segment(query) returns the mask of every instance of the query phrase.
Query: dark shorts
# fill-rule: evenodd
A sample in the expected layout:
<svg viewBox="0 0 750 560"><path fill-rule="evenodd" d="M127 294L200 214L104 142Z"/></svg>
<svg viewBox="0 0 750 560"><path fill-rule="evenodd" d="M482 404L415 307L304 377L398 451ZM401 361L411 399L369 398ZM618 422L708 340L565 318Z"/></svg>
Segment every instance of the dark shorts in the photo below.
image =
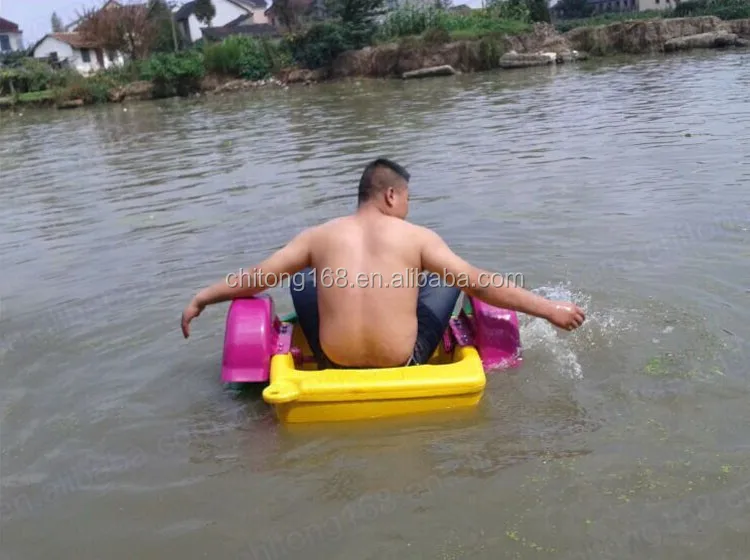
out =
<svg viewBox="0 0 750 560"><path fill-rule="evenodd" d="M419 291L417 309L418 331L414 349L411 358L405 365L419 365L427 362L441 342L461 292L459 288L448 286L439 281L439 276L435 274L433 278L423 277ZM314 271L308 268L301 272L305 276L302 285L297 282L292 283L291 295L300 326L308 342L313 353L321 368L341 368L326 357L321 347L319 339L319 319Z"/></svg>

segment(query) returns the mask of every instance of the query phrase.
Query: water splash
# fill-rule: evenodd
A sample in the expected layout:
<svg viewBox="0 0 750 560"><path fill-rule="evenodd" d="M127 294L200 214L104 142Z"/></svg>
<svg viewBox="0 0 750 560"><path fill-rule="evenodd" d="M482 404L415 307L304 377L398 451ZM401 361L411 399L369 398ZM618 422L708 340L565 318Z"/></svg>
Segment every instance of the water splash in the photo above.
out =
<svg viewBox="0 0 750 560"><path fill-rule="evenodd" d="M591 311L591 295L578 291L574 291L569 284L560 284L540 287L531 291L554 301L570 301L581 307L586 315L586 322L578 329L570 333L554 327L548 321L523 314L520 317L521 336L524 350L534 350L549 358L555 365L560 374L570 379L584 379L583 371L578 354L595 348L610 347L621 333L632 328L632 324L622 319L623 311L611 308L604 311Z"/></svg>

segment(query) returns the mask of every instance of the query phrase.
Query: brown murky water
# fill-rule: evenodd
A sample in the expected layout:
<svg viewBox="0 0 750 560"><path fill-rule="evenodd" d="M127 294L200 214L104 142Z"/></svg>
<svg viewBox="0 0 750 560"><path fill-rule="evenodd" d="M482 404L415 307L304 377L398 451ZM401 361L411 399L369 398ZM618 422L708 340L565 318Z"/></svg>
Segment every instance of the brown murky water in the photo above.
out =
<svg viewBox="0 0 750 560"><path fill-rule="evenodd" d="M234 97L113 106L93 110L0 115L0 516L0 548L2 559L396 559L745 559L750 531L750 390L747 367L750 273L750 56L738 51L408 82L393 81L264 91ZM518 371L490 373L486 395L475 414L287 430L279 426L255 392L238 394L220 385L219 372L226 305L211 308L195 322L193 339L181 339L178 316L195 290L265 256L302 227L353 210L359 173L368 158L391 155L413 172L412 220L436 228L460 254L482 267L525 274L525 285L585 306L590 321L573 335L524 317L525 364ZM287 292L273 291L282 312L292 309Z"/></svg>

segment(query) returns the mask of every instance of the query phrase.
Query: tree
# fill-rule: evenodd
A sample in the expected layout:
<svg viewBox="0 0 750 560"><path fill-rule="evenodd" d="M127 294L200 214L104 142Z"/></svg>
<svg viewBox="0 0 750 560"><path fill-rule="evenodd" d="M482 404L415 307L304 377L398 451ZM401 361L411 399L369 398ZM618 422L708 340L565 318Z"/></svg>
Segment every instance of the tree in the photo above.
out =
<svg viewBox="0 0 750 560"><path fill-rule="evenodd" d="M290 33L299 23L300 17L311 10L312 4L309 0L273 0L272 10L279 23Z"/></svg>
<svg viewBox="0 0 750 560"><path fill-rule="evenodd" d="M149 21L157 28L152 48L154 51L165 52L174 51L178 51L178 39L172 9L174 5L163 0L148 0Z"/></svg>
<svg viewBox="0 0 750 560"><path fill-rule="evenodd" d="M507 19L527 22L531 21L528 0L487 0L486 4L489 14L500 19Z"/></svg>
<svg viewBox="0 0 750 560"><path fill-rule="evenodd" d="M351 24L356 26L371 25L376 17L385 13L384 4L384 0L329 0L328 9L331 16L338 19L345 24Z"/></svg>
<svg viewBox="0 0 750 560"><path fill-rule="evenodd" d="M53 12L51 19L51 24L52 32L64 32L64 27L62 21L56 12Z"/></svg>
<svg viewBox="0 0 750 560"><path fill-rule="evenodd" d="M549 23L551 20L550 12L547 0L527 0L527 4L529 11L530 18L532 22L545 22Z"/></svg>
<svg viewBox="0 0 750 560"><path fill-rule="evenodd" d="M212 19L216 16L216 10L211 0L196 0L194 6L193 13L198 21L205 24L210 27Z"/></svg>
<svg viewBox="0 0 750 560"><path fill-rule="evenodd" d="M112 4L105 9L94 10L88 9L83 13L81 22L78 28L78 32L83 39L109 52L122 52L126 54L133 60L146 58L150 53L159 36L159 28L153 19L148 6L143 4Z"/></svg>

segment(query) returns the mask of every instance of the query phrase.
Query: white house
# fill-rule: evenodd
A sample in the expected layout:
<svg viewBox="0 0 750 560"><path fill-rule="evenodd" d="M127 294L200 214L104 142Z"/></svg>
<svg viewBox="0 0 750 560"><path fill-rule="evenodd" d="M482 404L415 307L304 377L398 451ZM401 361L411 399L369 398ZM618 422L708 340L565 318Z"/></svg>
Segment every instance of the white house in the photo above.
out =
<svg viewBox="0 0 750 560"><path fill-rule="evenodd" d="M48 59L53 62L66 63L84 76L100 70L108 68L114 65L121 65L124 61L122 55L118 53L105 53L102 49L91 43L86 42L78 33L50 33L44 37L33 47L32 54L33 58Z"/></svg>
<svg viewBox="0 0 750 560"><path fill-rule="evenodd" d="M203 38L202 29L209 27L214 28L220 28L228 26L235 27L268 23L268 19L265 13L267 6L266 0L211 0L216 12L209 25L198 21L194 13L195 0L186 3L179 8L175 14L175 21L180 32L188 43L193 43Z"/></svg>
<svg viewBox="0 0 750 560"><path fill-rule="evenodd" d="M0 17L0 52L6 52L23 50L22 32L17 24L15 23Z"/></svg>

